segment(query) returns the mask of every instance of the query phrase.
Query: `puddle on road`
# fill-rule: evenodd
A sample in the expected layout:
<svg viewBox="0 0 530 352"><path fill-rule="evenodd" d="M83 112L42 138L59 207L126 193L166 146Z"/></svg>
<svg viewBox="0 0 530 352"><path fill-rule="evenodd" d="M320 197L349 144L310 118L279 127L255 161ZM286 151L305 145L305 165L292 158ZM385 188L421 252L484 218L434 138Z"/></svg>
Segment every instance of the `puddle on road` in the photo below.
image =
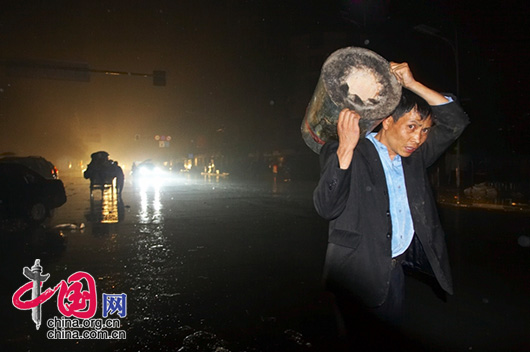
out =
<svg viewBox="0 0 530 352"><path fill-rule="evenodd" d="M149 188L137 194L125 225L107 224L101 222L102 217L94 221L88 220L84 235L81 231L81 223L70 223L70 216L56 228L77 241L74 249L77 256L81 248L89 247L90 251L83 260L88 263L99 258L109 258L112 267L105 262L97 264L112 269L112 275L107 270L98 275L98 288L116 288L121 292L126 291L128 295L130 314L123 322L127 333L128 341L124 341L123 350L212 351L220 352L239 351L295 351L304 350L310 346L300 332L279 327L277 320L265 322L259 321L251 322L249 327L259 338L249 334L244 336L238 331L226 331L233 322L219 322L219 318L211 317L217 327L206 326L203 321L210 313L200 293L209 289L215 277L196 264L208 256L211 245L189 243L184 247L176 245L173 237L180 234L167 230L164 215L170 216L163 204L170 207L159 190ZM227 192L217 185L207 195L215 200L228 195L237 201L256 189L229 188ZM101 211L100 200L96 199L93 209ZM195 329L182 327L183 324L196 324ZM183 272L183 277L176 278L174 274ZM253 328L264 325L263 332ZM277 349L260 346L283 346ZM195 197L195 193L190 192L190 198ZM202 185L197 193L202 194ZM192 286L186 280L193 280ZM258 341L263 335L268 337ZM109 214L116 212L112 209Z"/></svg>
<svg viewBox="0 0 530 352"><path fill-rule="evenodd" d="M86 215L87 220L93 223L110 224L114 224L124 220L125 212L125 207L121 195L118 195L115 187L105 189L100 192L97 190L92 191L90 195L90 207Z"/></svg>

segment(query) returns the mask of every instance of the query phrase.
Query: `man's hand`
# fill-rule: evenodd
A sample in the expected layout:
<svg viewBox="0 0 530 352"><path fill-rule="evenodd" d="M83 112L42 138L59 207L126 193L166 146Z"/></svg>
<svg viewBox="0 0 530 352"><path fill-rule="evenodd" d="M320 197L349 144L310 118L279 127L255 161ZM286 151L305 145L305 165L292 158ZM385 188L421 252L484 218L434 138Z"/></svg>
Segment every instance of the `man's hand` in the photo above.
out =
<svg viewBox="0 0 530 352"><path fill-rule="evenodd" d="M403 87L408 89L421 97L426 100L429 105L434 106L444 104L448 102L448 101L444 96L437 92L425 86L421 83L415 80L407 62L402 63L390 62L390 69L391 71Z"/></svg>
<svg viewBox="0 0 530 352"><path fill-rule="evenodd" d="M347 169L351 162L353 156L353 152L359 140L360 134L359 121L361 116L356 112L349 109L344 109L340 112L337 124L337 131L339 139L339 146L337 150L337 154L339 161L340 169Z"/></svg>

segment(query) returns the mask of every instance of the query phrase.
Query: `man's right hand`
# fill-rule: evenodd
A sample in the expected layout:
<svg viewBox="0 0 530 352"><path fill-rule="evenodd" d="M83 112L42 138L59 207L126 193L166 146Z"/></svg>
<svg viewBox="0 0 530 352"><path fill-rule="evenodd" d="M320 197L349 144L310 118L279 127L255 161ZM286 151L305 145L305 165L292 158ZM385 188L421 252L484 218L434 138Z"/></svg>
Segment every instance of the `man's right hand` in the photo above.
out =
<svg viewBox="0 0 530 352"><path fill-rule="evenodd" d="M356 112L346 108L340 112L337 124L337 131L339 139L339 145L337 152L339 163L341 169L347 169L351 162L354 150L359 140L360 134L359 121L361 116Z"/></svg>

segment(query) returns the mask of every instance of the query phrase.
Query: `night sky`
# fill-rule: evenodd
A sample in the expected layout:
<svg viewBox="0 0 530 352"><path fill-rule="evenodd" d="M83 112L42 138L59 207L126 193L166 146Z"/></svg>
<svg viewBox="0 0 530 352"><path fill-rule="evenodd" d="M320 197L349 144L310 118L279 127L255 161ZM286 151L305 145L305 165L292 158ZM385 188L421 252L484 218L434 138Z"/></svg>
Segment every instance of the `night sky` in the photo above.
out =
<svg viewBox="0 0 530 352"><path fill-rule="evenodd" d="M425 24L439 30L442 37L459 46L460 98L472 121L463 144L469 153L530 155L527 93L530 52L527 20L530 6L524 1L508 1L493 7L478 1L364 1L360 0L324 1L234 1L135 1L81 2L49 1L11 1L1 7L0 22L0 153L12 152L23 155L43 155L59 164L70 160L87 159L94 149L105 149L116 159L128 162L145 158L155 149L153 135L172 135L172 148L163 152L182 154L202 148L221 146L227 151L249 152L289 148L306 148L300 138L299 126L318 79L319 67L333 50L350 45L366 47L393 61L408 61L418 79L438 90L456 92L454 55L446 41L414 31L416 25ZM153 70L166 70L166 86L154 86L152 78L132 75L111 76L92 71L89 82L8 75L5 63L22 60L63 62L88 65L89 69L152 74ZM310 39L307 46L322 47L322 60L310 69L299 65L300 55L295 44L302 38L321 38L323 33L341 33L344 40L326 44Z"/></svg>

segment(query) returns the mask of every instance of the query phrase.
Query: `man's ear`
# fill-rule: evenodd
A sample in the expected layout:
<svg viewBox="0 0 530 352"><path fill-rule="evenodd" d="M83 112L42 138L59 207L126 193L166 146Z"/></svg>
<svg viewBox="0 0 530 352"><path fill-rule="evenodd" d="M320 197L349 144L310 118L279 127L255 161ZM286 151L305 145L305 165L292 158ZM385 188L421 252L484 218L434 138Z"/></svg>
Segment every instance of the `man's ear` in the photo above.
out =
<svg viewBox="0 0 530 352"><path fill-rule="evenodd" d="M386 118L382 121L382 127L386 130L387 130L393 125L394 121L393 117L391 116L390 116Z"/></svg>

